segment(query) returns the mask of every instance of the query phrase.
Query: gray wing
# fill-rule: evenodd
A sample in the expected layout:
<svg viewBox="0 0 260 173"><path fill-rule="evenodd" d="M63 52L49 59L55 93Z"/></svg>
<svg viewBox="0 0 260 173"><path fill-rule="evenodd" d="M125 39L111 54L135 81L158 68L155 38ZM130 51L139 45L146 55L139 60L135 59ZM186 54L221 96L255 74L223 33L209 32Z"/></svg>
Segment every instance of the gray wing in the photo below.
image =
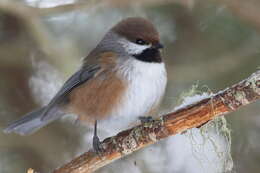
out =
<svg viewBox="0 0 260 173"><path fill-rule="evenodd" d="M89 67L84 67L81 69L68 79L68 80L47 106L41 108L33 111L27 114L21 118L14 122L13 122L6 128L4 130L5 133L9 133L13 132L21 135L25 135L30 134L34 132L42 127L59 118L65 114L59 109L59 106L65 102L66 102L68 93L74 88L85 82L95 75L94 74L101 68L97 66L87 66Z"/></svg>
<svg viewBox="0 0 260 173"><path fill-rule="evenodd" d="M49 114L49 113L52 109L53 108L62 104L65 102L66 102L68 94L72 89L76 87L90 79L90 78L94 76L94 75L100 68L101 67L97 65L93 65L91 66L83 67L69 78L65 83L63 86L50 102L46 107L45 110L42 114L41 120L45 121L49 119L53 119L54 114Z"/></svg>

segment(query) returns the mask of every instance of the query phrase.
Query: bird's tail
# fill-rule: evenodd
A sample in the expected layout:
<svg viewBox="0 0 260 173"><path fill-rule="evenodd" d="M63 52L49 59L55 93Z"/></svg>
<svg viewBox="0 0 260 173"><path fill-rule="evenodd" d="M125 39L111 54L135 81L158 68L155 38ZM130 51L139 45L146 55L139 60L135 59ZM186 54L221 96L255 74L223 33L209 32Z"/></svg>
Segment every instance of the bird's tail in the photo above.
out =
<svg viewBox="0 0 260 173"><path fill-rule="evenodd" d="M42 114L44 113L45 109L45 107L38 109L29 113L24 116L16 121L12 123L6 128L4 130L5 133L16 133L22 135L27 135L32 134L32 133L46 125L52 121L56 120L57 118L54 119L42 120ZM55 113L52 111L48 113ZM61 117L59 116L54 116L57 117ZM58 113L57 111L54 112Z"/></svg>

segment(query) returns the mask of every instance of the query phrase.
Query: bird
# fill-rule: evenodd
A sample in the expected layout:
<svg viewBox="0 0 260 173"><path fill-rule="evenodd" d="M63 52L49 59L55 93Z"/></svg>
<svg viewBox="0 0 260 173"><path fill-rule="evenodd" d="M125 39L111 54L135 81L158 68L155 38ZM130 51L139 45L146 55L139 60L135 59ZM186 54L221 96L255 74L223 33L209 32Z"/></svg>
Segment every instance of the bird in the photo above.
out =
<svg viewBox="0 0 260 173"><path fill-rule="evenodd" d="M22 135L28 135L33 133L44 126L58 119L67 114L75 114L80 122L94 125L94 132L92 144L93 148L96 152L101 152L102 148L101 143L97 134L97 123L110 120L120 123L120 119L128 123L151 114L160 104L165 92L167 81L167 75L164 61L161 55L163 45L160 41L160 37L158 32L154 25L147 19L140 17L129 17L120 21L108 31L97 45L82 61L82 65L64 84L48 104L29 113L12 123L4 129L4 133L16 133Z"/></svg>

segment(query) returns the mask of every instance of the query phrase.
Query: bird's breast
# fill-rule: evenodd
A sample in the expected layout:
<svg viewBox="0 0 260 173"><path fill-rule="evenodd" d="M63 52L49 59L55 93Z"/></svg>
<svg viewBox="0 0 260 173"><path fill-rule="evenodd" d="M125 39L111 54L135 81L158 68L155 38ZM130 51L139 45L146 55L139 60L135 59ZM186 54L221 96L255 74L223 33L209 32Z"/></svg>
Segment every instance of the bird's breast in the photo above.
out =
<svg viewBox="0 0 260 173"><path fill-rule="evenodd" d="M107 120L102 122L106 127L110 126L114 129L120 129L125 128L137 121L139 116L142 116L148 113L155 107L160 103L161 99L164 94L166 86L167 80L166 72L164 63L149 63L137 60L132 58L126 64L120 67L118 74L127 82L127 87L121 99L120 106L119 106L111 112L111 114Z"/></svg>
<svg viewBox="0 0 260 173"><path fill-rule="evenodd" d="M115 131L127 127L137 121L137 117L142 116L148 113L159 104L164 93L167 81L164 63L149 63L137 60L133 58L130 63L127 63L118 68L114 73L107 74L96 77L88 81L84 84L73 91L69 98L70 104L69 108L70 112L77 114L81 120L89 122L96 120L106 120L99 122L100 126L107 127L112 127Z"/></svg>

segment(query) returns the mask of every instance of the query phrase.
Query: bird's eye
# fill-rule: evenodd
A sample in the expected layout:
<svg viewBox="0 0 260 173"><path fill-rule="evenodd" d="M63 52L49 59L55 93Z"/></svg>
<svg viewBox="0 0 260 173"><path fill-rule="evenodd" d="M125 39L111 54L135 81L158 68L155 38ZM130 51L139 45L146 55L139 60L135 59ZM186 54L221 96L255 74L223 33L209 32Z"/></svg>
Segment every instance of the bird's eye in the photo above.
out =
<svg viewBox="0 0 260 173"><path fill-rule="evenodd" d="M143 45L147 44L147 42L142 39L136 39L136 44Z"/></svg>

